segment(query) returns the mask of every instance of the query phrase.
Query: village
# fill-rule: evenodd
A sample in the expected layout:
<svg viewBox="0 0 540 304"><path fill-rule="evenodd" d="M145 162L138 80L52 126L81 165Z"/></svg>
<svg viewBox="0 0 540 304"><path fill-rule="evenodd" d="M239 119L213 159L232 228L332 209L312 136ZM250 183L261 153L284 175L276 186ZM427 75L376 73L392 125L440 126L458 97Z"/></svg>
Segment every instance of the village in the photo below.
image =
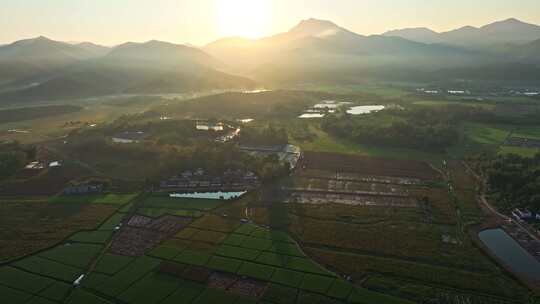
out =
<svg viewBox="0 0 540 304"><path fill-rule="evenodd" d="M222 174L212 174L200 168L193 171L187 170L166 180L160 182L160 190L165 191L201 192L228 191L243 191L255 189L260 185L260 181L256 174L250 171L228 169Z"/></svg>

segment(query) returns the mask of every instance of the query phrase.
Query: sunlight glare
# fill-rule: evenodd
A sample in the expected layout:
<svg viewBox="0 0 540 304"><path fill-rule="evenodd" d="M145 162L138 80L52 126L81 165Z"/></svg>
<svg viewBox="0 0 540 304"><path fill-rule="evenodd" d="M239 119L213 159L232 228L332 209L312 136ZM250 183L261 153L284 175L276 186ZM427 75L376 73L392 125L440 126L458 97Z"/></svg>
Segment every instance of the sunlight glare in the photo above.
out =
<svg viewBox="0 0 540 304"><path fill-rule="evenodd" d="M269 30L270 22L270 17L268 0L217 0L216 7L216 15L218 23L220 35L225 36L240 36L248 38L257 38L263 36Z"/></svg>

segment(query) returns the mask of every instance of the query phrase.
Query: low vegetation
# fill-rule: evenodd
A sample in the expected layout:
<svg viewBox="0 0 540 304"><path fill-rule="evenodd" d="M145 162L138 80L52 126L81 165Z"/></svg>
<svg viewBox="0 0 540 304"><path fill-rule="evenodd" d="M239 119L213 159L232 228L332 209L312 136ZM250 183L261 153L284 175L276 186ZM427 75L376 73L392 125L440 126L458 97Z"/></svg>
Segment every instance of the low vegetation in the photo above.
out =
<svg viewBox="0 0 540 304"><path fill-rule="evenodd" d="M32 120L46 117L63 115L66 114L77 112L82 110L82 107L77 106L65 105L52 105L50 106L45 106L31 107L19 108L0 110L0 124L12 122L16 122Z"/></svg>
<svg viewBox="0 0 540 304"><path fill-rule="evenodd" d="M540 210L540 183L538 178L540 175L540 154L536 154L535 157L530 158L512 154L499 156L494 160L485 165L485 170L487 170L489 187L491 194L495 196L499 207L503 210L509 211L515 208L523 208L533 210Z"/></svg>

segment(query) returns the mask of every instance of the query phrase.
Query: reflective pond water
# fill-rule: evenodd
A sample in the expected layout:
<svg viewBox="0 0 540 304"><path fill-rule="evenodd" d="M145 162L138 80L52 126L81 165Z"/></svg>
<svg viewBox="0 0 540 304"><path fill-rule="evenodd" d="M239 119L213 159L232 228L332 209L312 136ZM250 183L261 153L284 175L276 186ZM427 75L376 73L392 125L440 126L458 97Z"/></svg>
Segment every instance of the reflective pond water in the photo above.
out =
<svg viewBox="0 0 540 304"><path fill-rule="evenodd" d="M202 199L229 200L235 198L241 197L243 195L247 193L247 191L237 192L224 192L218 191L220 192L189 193L176 193L170 194L171 199L172 198L187 198Z"/></svg>
<svg viewBox="0 0 540 304"><path fill-rule="evenodd" d="M536 280L540 280L540 262L537 260L522 247L510 236L503 229L489 229L491 230L486 230L479 233L479 238L488 248L514 272Z"/></svg>
<svg viewBox="0 0 540 304"><path fill-rule="evenodd" d="M299 116L299 118L306 119L317 118L321 118L325 117L325 114L317 113L306 113Z"/></svg>
<svg viewBox="0 0 540 304"><path fill-rule="evenodd" d="M381 110L385 109L385 106L381 105L368 105L366 106L359 106L351 107L347 112L348 114L355 115L369 114L369 113L381 111Z"/></svg>

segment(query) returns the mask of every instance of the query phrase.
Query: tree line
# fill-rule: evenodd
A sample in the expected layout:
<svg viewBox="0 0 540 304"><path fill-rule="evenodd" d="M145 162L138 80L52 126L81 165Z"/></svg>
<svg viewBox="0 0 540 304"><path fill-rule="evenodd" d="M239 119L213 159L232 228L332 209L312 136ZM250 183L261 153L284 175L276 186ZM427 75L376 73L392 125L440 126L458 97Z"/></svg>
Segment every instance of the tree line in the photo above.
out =
<svg viewBox="0 0 540 304"><path fill-rule="evenodd" d="M501 209L508 211L517 208L527 208L533 211L540 212L540 152L535 157L529 158L513 154L498 156L485 166L485 170L487 174L490 194L495 196L497 203Z"/></svg>
<svg viewBox="0 0 540 304"><path fill-rule="evenodd" d="M23 168L28 161L33 160L36 156L36 148L32 146L26 147L22 145L17 142L10 142L8 143L0 143L0 180L7 178L13 175L18 171Z"/></svg>

